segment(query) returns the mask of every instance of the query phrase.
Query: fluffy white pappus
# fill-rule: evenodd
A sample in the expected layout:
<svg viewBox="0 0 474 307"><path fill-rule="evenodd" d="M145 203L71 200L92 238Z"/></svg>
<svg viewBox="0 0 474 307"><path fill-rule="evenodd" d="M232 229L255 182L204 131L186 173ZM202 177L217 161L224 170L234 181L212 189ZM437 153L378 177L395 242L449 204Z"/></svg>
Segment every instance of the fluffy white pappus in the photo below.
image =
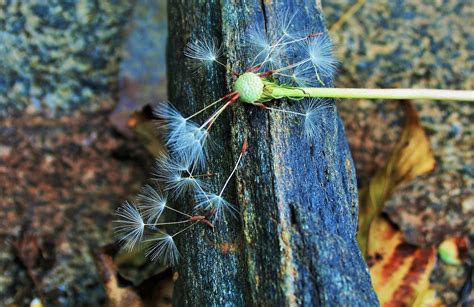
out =
<svg viewBox="0 0 474 307"><path fill-rule="evenodd" d="M165 264L172 266L176 265L178 263L180 255L174 240L172 236L167 234L161 233L152 238L146 240L146 242L152 242L151 247L146 251L145 255L153 261L158 260L158 259Z"/></svg>
<svg viewBox="0 0 474 307"><path fill-rule="evenodd" d="M167 144L171 152L182 160L196 162L196 165L201 169L205 167L206 163L206 150L209 143L209 136L208 131L191 121L187 121L185 128L169 136Z"/></svg>
<svg viewBox="0 0 474 307"><path fill-rule="evenodd" d="M166 142L167 144L173 141L175 137L180 135L185 132L187 120L183 116L170 102L164 102L159 104L153 108L153 113L159 120L160 128L166 128L167 132Z"/></svg>
<svg viewBox="0 0 474 307"><path fill-rule="evenodd" d="M263 26L256 24L247 31L246 35L245 40L248 44L256 47L261 51L266 50L270 50L272 46L270 39L265 31L265 30L264 26Z"/></svg>
<svg viewBox="0 0 474 307"><path fill-rule="evenodd" d="M283 37L283 39L293 39L297 37L298 33L298 32L293 29L292 30L293 22L298 14L298 10L283 9L285 10L280 10L277 12L278 28L279 31Z"/></svg>
<svg viewBox="0 0 474 307"><path fill-rule="evenodd" d="M184 53L187 57L209 63L213 62L217 62L222 55L222 46L219 46L215 40L209 37L209 35L204 35L199 39L195 39L189 42L186 47Z"/></svg>
<svg viewBox="0 0 474 307"><path fill-rule="evenodd" d="M201 180L192 176L192 161L188 160L177 160L173 159L168 156L163 156L157 159L153 174L157 179L165 184L165 189L172 192L173 199L176 199L189 191L197 193L206 188L206 184Z"/></svg>
<svg viewBox="0 0 474 307"><path fill-rule="evenodd" d="M300 65L298 65L291 71L289 73L282 76L278 76L280 83L284 84L288 84L293 86L306 87L316 86L318 83L315 73L314 69L311 63L307 62Z"/></svg>
<svg viewBox="0 0 474 307"><path fill-rule="evenodd" d="M310 141L315 141L317 136L322 133L323 125L324 118L329 115L329 113L334 107L330 100L324 99L311 99L303 103L303 113L305 114L304 125L304 133L306 138Z"/></svg>
<svg viewBox="0 0 474 307"><path fill-rule="evenodd" d="M117 209L116 214L118 216L118 220L114 220L113 222L115 225L114 230L118 238L123 245L127 250L133 250L139 243L142 240L145 226L143 219L137 207L129 202L125 202Z"/></svg>
<svg viewBox="0 0 474 307"><path fill-rule="evenodd" d="M214 193L204 192L200 192L202 193L197 193L195 199L197 203L194 208L199 211L207 211L205 212L213 211L213 215L211 217L211 221L215 222L222 221L225 217L225 213L229 213L234 218L238 212L234 205L225 200L222 196Z"/></svg>
<svg viewBox="0 0 474 307"><path fill-rule="evenodd" d="M142 213L143 218L147 221L148 224L157 224L167 204L167 200L165 196L164 197L158 188L153 187L150 185L146 185L141 189L141 193L136 197L139 202L139 207Z"/></svg>
<svg viewBox="0 0 474 307"><path fill-rule="evenodd" d="M332 78L337 67L338 61L333 55L333 46L331 40L327 34L323 34L315 37L307 41L305 47L308 57L312 64L316 72L320 76L324 76Z"/></svg>
<svg viewBox="0 0 474 307"><path fill-rule="evenodd" d="M245 37L245 40L248 45L255 47L257 53L251 63L251 66L260 64L264 63L271 53L273 48L270 39L265 31L264 26L256 25L248 30Z"/></svg>
<svg viewBox="0 0 474 307"><path fill-rule="evenodd" d="M315 73L312 67L306 63L307 64L298 65L293 71L292 77L294 82L297 86L304 87L308 87L315 86L317 83L316 76L315 78Z"/></svg>
<svg viewBox="0 0 474 307"><path fill-rule="evenodd" d="M197 124L186 118L170 103L166 102L167 103L162 103L155 107L153 111L155 116L159 118L160 122L160 128L166 128L166 144L171 152L182 160L186 160L197 161L197 166L201 167L205 167L206 161L206 153L205 151L209 142L208 132L203 128L199 127Z"/></svg>

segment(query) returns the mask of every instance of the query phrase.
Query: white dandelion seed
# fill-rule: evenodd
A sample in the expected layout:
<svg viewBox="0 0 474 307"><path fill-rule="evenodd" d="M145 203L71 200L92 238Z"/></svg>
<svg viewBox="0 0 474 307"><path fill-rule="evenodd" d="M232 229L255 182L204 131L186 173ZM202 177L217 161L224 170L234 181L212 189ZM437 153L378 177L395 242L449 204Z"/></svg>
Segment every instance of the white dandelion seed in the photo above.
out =
<svg viewBox="0 0 474 307"><path fill-rule="evenodd" d="M316 72L319 76L323 76L332 77L337 67L338 62L334 57L332 51L333 47L329 37L327 34L323 35L317 36L307 41L305 48L308 56Z"/></svg>
<svg viewBox="0 0 474 307"><path fill-rule="evenodd" d="M154 108L154 115L158 117L161 121L160 128L166 128L166 145L172 153L182 159L196 161L197 166L204 168L206 163L206 151L212 144L210 140L208 131L203 126L199 126L189 119L195 115L186 118L170 103L163 103ZM202 110L196 113L199 114Z"/></svg>
<svg viewBox="0 0 474 307"><path fill-rule="evenodd" d="M302 65L298 65L294 70L292 76L293 82L297 85L301 87L304 87L313 86L316 84L316 80L314 71L310 65L304 64Z"/></svg>
<svg viewBox="0 0 474 307"><path fill-rule="evenodd" d="M334 108L330 100L317 98L312 98L308 100L304 100L302 104L300 104L299 110L288 110L277 108L270 107L266 106L264 108L270 111L283 113L304 118L304 134L307 140L313 142L316 140L317 135L322 133L324 119L330 114L327 113Z"/></svg>
<svg viewBox="0 0 474 307"><path fill-rule="evenodd" d="M200 39L196 39L189 42L186 47L184 53L188 57L197 60L202 61L209 64L213 62L223 65L219 60L223 52L222 47L217 44L215 40L212 39L207 36L205 36Z"/></svg>
<svg viewBox="0 0 474 307"><path fill-rule="evenodd" d="M165 127L167 130L167 134L166 141L167 145L172 142L178 136L185 133L186 127L187 119L183 117L181 113L169 102L164 102L159 104L153 109L153 113L160 121L160 127Z"/></svg>
<svg viewBox="0 0 474 307"><path fill-rule="evenodd" d="M167 234L162 233L154 237L146 240L146 242L151 242L153 243L150 248L146 252L146 256L150 258L153 261L159 259L165 264L173 266L177 264L180 256L179 252L172 236Z"/></svg>
<svg viewBox="0 0 474 307"><path fill-rule="evenodd" d="M137 198L139 202L139 207L142 213L143 217L147 222L149 224L157 224L163 212L166 207L167 202L166 197L163 196L158 189L153 187L150 185L145 185L142 189L140 193Z"/></svg>
<svg viewBox="0 0 474 307"><path fill-rule="evenodd" d="M270 40L263 26L257 24L252 27L248 31L246 36L245 39L247 43L254 46L259 48L262 51L271 49L272 45L271 46Z"/></svg>
<svg viewBox="0 0 474 307"><path fill-rule="evenodd" d="M184 160L188 160L196 163L201 169L205 167L206 163L206 151L209 144L209 131L190 121L186 122L186 128L178 134L176 134L171 138L169 138L168 146L171 152L176 156Z"/></svg>
<svg viewBox="0 0 474 307"><path fill-rule="evenodd" d="M278 28L281 33L283 38L294 38L295 33L291 32L290 30L294 20L298 12L297 11L293 11L293 13L290 9L286 9L279 12L278 13L278 19L277 17L278 23Z"/></svg>
<svg viewBox="0 0 474 307"><path fill-rule="evenodd" d="M156 179L164 183L166 191L171 191L174 200L189 191L196 193L198 191L202 191L207 185L201 180L193 176L191 167L193 162L189 160L179 160L173 159L168 156L163 156L157 159L153 174L156 178Z"/></svg>
<svg viewBox="0 0 474 307"><path fill-rule="evenodd" d="M220 221L224 219L226 212L230 214L233 218L238 212L234 205L233 205L227 201L221 196L214 193L202 192L201 193L197 193L196 198L195 197L197 204L195 205L195 209L201 211L213 211L212 220L215 221Z"/></svg>
<svg viewBox="0 0 474 307"><path fill-rule="evenodd" d="M230 213L234 218L236 213L238 213L237 209L230 203L223 198L223 194L231 179L237 170L248 148L247 140L244 140L240 154L231 173L230 173L219 194L211 193L206 192L203 190L196 194L196 202L195 209L203 211L211 211L213 221L219 221L223 219L225 212Z"/></svg>
<svg viewBox="0 0 474 307"><path fill-rule="evenodd" d="M270 42L270 40L266 32L264 27L260 25L254 25L247 33L245 39L247 43L252 46L256 47L257 54L252 61L251 66L253 66L258 63L264 63L265 61L272 51L273 47Z"/></svg>
<svg viewBox="0 0 474 307"><path fill-rule="evenodd" d="M334 107L329 100L325 99L311 99L303 104L303 113L305 114L304 125L304 133L306 137L309 141L315 141L317 135L322 133L322 123L323 119L327 116L327 111Z"/></svg>
<svg viewBox="0 0 474 307"><path fill-rule="evenodd" d="M294 85L302 87L306 87L311 86L317 83L314 70L312 66L309 62L308 62L295 66L292 72L286 73L274 73L278 76L281 83Z"/></svg>
<svg viewBox="0 0 474 307"><path fill-rule="evenodd" d="M128 250L133 250L138 244L141 240L143 236L145 224L144 223L141 215L138 209L135 205L126 202L119 207L116 213L119 219L114 221L112 221L118 225L114 229L120 241L124 246Z"/></svg>

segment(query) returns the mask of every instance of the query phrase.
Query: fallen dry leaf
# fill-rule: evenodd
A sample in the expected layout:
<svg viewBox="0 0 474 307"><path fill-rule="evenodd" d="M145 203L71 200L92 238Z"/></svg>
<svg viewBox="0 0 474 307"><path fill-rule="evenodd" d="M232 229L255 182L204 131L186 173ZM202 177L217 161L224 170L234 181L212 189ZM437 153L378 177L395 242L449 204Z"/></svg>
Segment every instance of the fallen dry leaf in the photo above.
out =
<svg viewBox="0 0 474 307"><path fill-rule="evenodd" d="M166 153L166 149L164 145L161 141L162 138L159 135L156 122L154 120L150 106L146 106L142 111L132 113L128 120L127 125L129 129L133 131L133 133L144 146L153 157L158 157Z"/></svg>
<svg viewBox="0 0 474 307"><path fill-rule="evenodd" d="M381 215L382 210L385 203L397 188L418 176L433 170L435 166L435 160L431 148L429 140L420 124L415 109L411 103L402 103L406 117L406 123L399 140L391 156L384 167L378 171L370 181L368 186L361 190L359 195L360 205L358 241L362 251L368 262L373 285L382 306L438 306L440 302L429 287L429 278L433 270L436 259L436 251L435 247L421 248L410 244L404 241L402 234L387 218Z"/></svg>
<svg viewBox="0 0 474 307"><path fill-rule="evenodd" d="M140 307L144 305L141 298L132 287L120 287L117 275L117 266L114 261L113 256L110 251L102 250L96 256L96 265L104 285L107 297L107 306L112 307L128 306L133 307Z"/></svg>
<svg viewBox="0 0 474 307"><path fill-rule="evenodd" d="M383 216L374 220L370 231L368 256L367 260L370 267L370 272L374 288L378 296L381 306L413 306L416 301L418 301L419 306L438 306L436 305L426 305L422 304L426 298L426 302L431 297L425 293L429 288L429 278L433 270L436 259L436 251L434 247L420 248L403 241L402 233ZM418 297L422 294L426 295L425 299Z"/></svg>
<svg viewBox="0 0 474 307"><path fill-rule="evenodd" d="M444 306L440 299L437 295L435 290L431 288L430 288L418 294L418 295L415 301L412 305L412 307L431 307Z"/></svg>
<svg viewBox="0 0 474 307"><path fill-rule="evenodd" d="M419 120L413 105L406 102L402 104L406 117L406 123L401 135L400 139L391 156L384 167L378 171L370 181L368 187L363 188L359 194L360 211L359 214L359 230L357 238L361 249L364 256L367 256L369 231L373 220L379 216L386 201L399 186L410 181L416 177L426 173L434 169L435 165L435 161L428 138L419 122Z"/></svg>

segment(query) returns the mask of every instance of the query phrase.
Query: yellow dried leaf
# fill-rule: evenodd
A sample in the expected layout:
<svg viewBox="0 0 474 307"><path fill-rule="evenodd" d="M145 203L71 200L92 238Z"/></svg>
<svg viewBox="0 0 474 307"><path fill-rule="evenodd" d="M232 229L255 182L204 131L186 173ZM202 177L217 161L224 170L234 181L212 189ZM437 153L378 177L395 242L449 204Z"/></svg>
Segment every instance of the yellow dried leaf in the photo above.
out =
<svg viewBox="0 0 474 307"><path fill-rule="evenodd" d="M412 307L439 307L444 306L440 298L436 295L436 291L434 289L430 288L418 294L416 301L413 303Z"/></svg>
<svg viewBox="0 0 474 307"><path fill-rule="evenodd" d="M434 266L436 259L436 251L434 247L422 248L407 243L403 240L402 233L384 217L379 217L374 220L370 228L368 258L367 258L370 268L370 273L375 291L379 299L381 306L411 306L418 300L418 296L426 291L429 287L429 278Z"/></svg>

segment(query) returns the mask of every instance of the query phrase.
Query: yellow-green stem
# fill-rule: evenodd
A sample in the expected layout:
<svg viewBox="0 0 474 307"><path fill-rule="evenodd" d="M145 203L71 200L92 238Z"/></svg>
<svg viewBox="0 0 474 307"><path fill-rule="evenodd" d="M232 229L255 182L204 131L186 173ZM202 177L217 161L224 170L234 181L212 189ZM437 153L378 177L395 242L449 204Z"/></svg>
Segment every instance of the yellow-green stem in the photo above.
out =
<svg viewBox="0 0 474 307"><path fill-rule="evenodd" d="M321 98L337 98L360 99L389 99L398 100L402 99L419 100L423 99L428 100L440 100L465 101L474 102L474 91L458 90L419 89L373 89L351 88L299 88L283 87L273 86L270 91L263 94L270 96L265 98L280 98L284 97L291 98L302 98L306 97Z"/></svg>

